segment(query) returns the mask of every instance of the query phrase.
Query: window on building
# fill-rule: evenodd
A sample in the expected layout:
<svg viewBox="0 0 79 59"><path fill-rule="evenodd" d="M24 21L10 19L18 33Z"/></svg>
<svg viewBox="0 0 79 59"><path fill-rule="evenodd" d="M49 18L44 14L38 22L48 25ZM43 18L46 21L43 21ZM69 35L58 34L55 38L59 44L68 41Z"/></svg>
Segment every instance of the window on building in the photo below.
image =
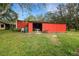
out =
<svg viewBox="0 0 79 59"><path fill-rule="evenodd" d="M4 28L4 24L1 24L1 28Z"/></svg>

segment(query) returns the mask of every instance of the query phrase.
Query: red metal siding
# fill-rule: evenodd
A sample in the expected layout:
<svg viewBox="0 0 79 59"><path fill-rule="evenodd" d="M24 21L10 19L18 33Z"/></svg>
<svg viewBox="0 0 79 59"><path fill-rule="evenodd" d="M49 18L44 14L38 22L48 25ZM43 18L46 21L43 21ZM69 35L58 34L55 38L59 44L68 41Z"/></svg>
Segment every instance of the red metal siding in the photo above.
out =
<svg viewBox="0 0 79 59"><path fill-rule="evenodd" d="M17 27L18 29L23 28L25 28L27 26L27 22L23 21L19 21L18 19L17 23Z"/></svg>
<svg viewBox="0 0 79 59"><path fill-rule="evenodd" d="M42 31L53 32L66 32L66 24L53 24L47 23L43 23L42 26Z"/></svg>
<svg viewBox="0 0 79 59"><path fill-rule="evenodd" d="M32 32L33 31L33 27L32 23L28 23L28 32Z"/></svg>
<svg viewBox="0 0 79 59"><path fill-rule="evenodd" d="M66 24L56 24L46 23L42 23L42 31L46 31L50 33L53 32L66 32ZM19 19L16 23L18 29L22 28L26 28L24 27L28 26L28 32L32 32L33 30L33 23L31 22L19 21Z"/></svg>

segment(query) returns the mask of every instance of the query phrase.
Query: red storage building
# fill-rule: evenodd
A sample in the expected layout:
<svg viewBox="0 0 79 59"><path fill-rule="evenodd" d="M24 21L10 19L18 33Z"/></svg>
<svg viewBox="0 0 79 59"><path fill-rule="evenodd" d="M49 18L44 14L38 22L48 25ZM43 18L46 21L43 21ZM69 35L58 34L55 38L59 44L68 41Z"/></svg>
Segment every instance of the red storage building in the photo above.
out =
<svg viewBox="0 0 79 59"><path fill-rule="evenodd" d="M28 32L32 32L36 30L37 29L38 29L42 32L46 32L50 33L55 32L66 32L66 24L57 24L46 22L27 22L18 20L16 23L16 26L18 29L28 27Z"/></svg>
<svg viewBox="0 0 79 59"><path fill-rule="evenodd" d="M25 28L28 24L26 21L17 20L16 23L16 28L21 29L21 28Z"/></svg>

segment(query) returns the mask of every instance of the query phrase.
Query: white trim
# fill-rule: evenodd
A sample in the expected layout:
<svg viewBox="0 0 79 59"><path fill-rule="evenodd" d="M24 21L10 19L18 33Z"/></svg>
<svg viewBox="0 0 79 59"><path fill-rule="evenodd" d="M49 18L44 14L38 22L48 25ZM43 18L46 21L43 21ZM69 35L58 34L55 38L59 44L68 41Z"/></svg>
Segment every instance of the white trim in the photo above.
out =
<svg viewBox="0 0 79 59"><path fill-rule="evenodd" d="M16 29L17 27L17 19L16 21Z"/></svg>

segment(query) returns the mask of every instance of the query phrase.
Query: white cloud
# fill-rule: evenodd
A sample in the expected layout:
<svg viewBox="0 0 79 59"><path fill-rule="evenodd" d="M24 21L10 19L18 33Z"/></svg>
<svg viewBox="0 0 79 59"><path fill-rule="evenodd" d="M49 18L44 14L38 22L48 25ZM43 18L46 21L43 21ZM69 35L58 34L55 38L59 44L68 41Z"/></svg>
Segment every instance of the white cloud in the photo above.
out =
<svg viewBox="0 0 79 59"><path fill-rule="evenodd" d="M57 5L59 4L54 4L56 3L52 4L47 4L47 11L55 12L57 9Z"/></svg>

